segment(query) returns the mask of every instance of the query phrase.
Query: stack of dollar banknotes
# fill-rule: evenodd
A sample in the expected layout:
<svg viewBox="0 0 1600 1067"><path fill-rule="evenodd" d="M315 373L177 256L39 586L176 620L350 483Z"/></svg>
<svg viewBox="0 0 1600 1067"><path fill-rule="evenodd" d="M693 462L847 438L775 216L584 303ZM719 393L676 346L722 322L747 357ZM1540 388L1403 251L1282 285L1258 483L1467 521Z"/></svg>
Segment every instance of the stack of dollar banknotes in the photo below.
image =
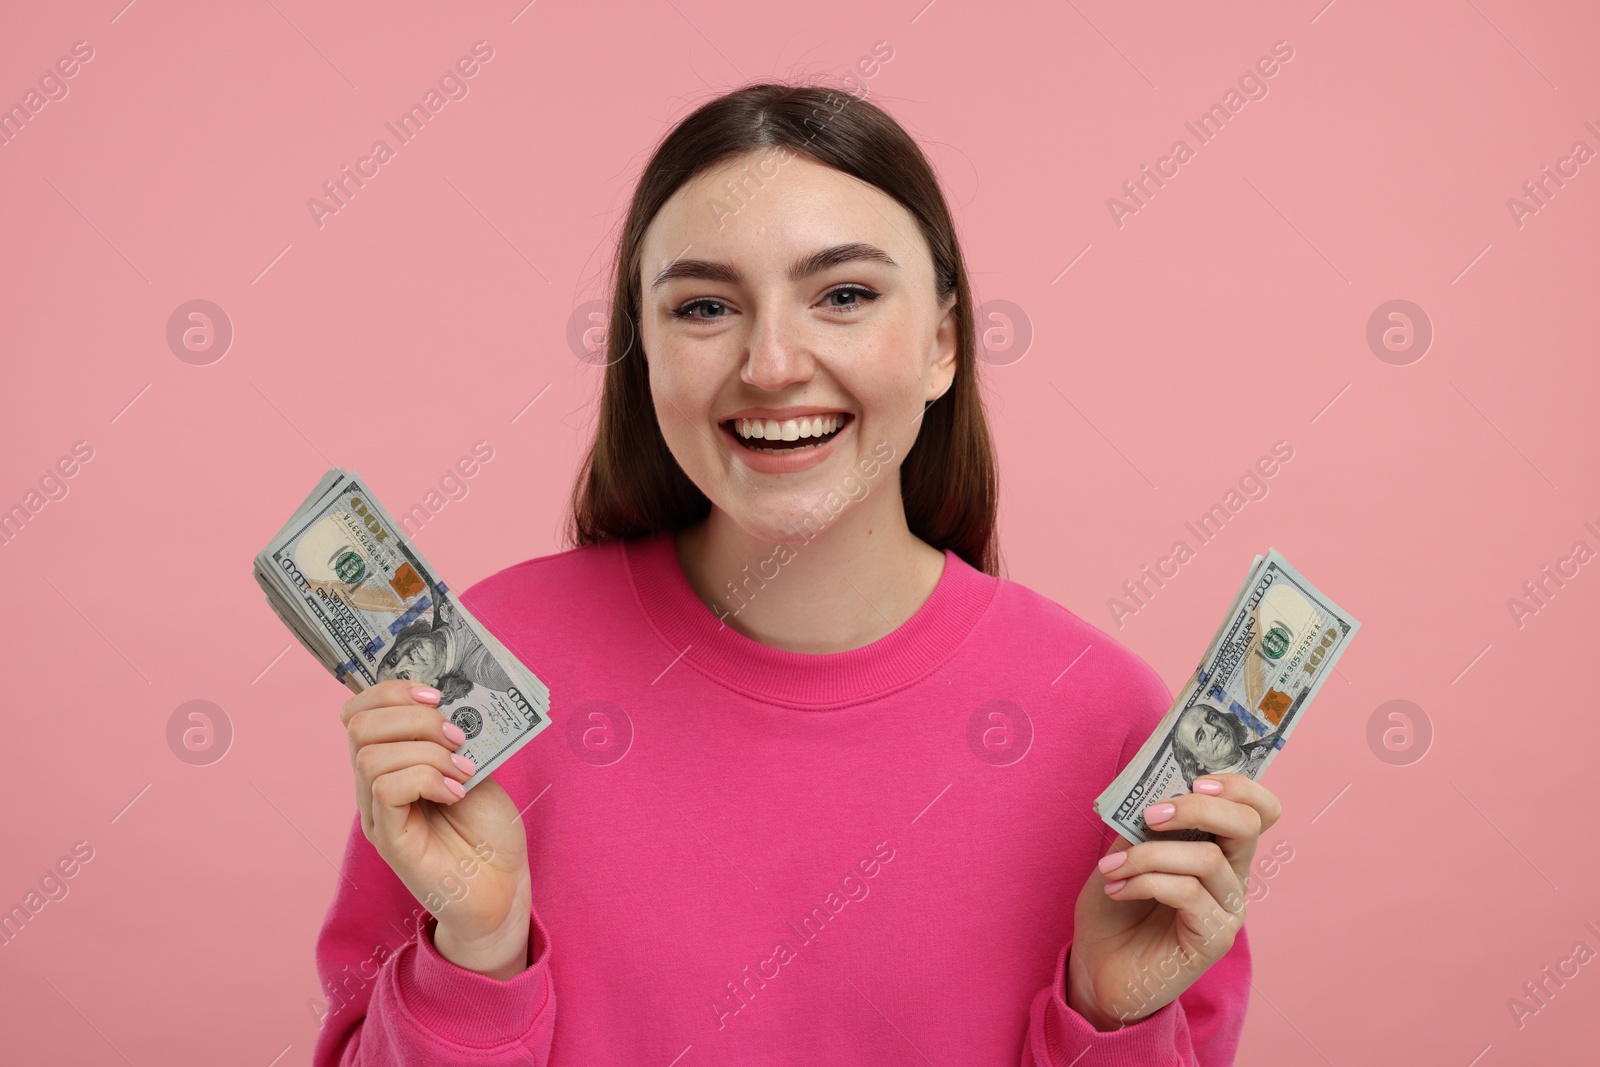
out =
<svg viewBox="0 0 1600 1067"><path fill-rule="evenodd" d="M463 785L469 791L548 725L549 688L466 610L355 473L333 467L325 475L288 522L255 559L254 576L276 614L332 675L356 693L379 681L397 678L440 689L439 711L463 730L467 741L457 749L479 768Z"/></svg>
<svg viewBox="0 0 1600 1067"><path fill-rule="evenodd" d="M1148 806L1191 791L1196 777L1231 771L1257 780L1279 751L1361 624L1308 582L1271 547L1265 557L1258 555L1204 656L1151 736L1093 805L1100 818L1133 844L1152 839L1198 839L1208 836L1195 830L1154 832L1144 825L1142 813Z"/></svg>

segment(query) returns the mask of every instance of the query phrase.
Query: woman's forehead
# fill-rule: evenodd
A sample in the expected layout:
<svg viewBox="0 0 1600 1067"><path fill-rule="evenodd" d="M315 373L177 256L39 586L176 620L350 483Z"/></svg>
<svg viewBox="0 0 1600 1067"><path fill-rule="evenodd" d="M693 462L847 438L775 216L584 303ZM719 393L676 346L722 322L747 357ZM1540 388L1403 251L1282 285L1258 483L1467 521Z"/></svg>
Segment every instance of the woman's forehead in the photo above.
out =
<svg viewBox="0 0 1600 1067"><path fill-rule="evenodd" d="M931 259L913 219L903 206L872 185L798 155L781 165L774 161L762 168L760 155L717 165L684 185L668 200L647 229L641 248L641 275L645 286L674 261L686 257L727 263L748 276L769 271L782 275L795 257L834 245L862 242L882 248L899 263L909 266L920 256L924 270L931 270Z"/></svg>

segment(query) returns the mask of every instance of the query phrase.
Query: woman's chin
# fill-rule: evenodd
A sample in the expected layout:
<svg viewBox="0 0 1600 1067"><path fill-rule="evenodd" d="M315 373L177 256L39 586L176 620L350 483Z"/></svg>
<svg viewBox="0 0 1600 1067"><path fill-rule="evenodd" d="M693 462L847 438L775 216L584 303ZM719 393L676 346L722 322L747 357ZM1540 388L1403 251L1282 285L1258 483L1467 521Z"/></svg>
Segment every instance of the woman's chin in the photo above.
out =
<svg viewBox="0 0 1600 1067"><path fill-rule="evenodd" d="M738 525L748 536L765 543L784 543L792 546L809 542L833 526L844 513L843 509L836 513L820 502L798 502L792 501L766 508L758 512L734 516Z"/></svg>

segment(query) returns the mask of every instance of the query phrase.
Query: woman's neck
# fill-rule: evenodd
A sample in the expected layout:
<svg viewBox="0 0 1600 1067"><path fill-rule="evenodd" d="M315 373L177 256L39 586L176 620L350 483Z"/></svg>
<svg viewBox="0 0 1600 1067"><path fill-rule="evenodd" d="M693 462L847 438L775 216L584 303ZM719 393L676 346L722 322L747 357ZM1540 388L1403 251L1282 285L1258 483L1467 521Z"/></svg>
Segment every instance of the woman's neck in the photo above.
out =
<svg viewBox="0 0 1600 1067"><path fill-rule="evenodd" d="M845 509L819 530L805 531L810 538L775 543L750 535L716 506L705 520L676 533L678 560L692 589L730 628L771 647L796 652L818 654L846 651L867 645L893 632L916 612L936 588L944 568L944 554L909 532L899 496L879 493Z"/></svg>

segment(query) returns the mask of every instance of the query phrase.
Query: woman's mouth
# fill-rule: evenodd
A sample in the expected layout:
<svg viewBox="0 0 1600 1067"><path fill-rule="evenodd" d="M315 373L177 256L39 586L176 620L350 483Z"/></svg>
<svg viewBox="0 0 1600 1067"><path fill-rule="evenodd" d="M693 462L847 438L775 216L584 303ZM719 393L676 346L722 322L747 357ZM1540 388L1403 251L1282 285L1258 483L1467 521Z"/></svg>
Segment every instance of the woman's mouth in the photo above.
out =
<svg viewBox="0 0 1600 1067"><path fill-rule="evenodd" d="M721 424L744 449L754 452L769 454L782 454L806 451L824 445L839 433L854 417L848 412L831 412L784 420L745 418L727 419Z"/></svg>

